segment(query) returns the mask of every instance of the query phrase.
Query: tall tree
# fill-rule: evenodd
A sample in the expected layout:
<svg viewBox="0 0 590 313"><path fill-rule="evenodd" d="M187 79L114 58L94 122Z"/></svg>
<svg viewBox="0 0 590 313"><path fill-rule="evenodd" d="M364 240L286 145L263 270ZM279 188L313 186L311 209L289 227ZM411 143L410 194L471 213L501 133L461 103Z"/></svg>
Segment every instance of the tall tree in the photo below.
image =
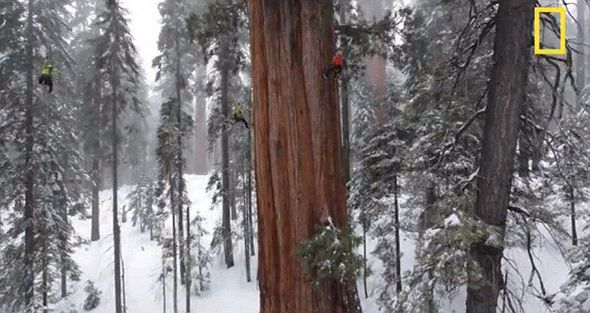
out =
<svg viewBox="0 0 590 313"><path fill-rule="evenodd" d="M106 7L99 13L97 24L101 31L99 36L95 39L97 60L97 69L101 79L108 87L108 95L110 99L110 127L112 162L112 190L114 257L114 275L115 313L123 312L121 276L121 246L118 199L118 166L119 160L118 156L121 138L121 133L118 126L118 117L120 112L129 107L136 111L140 111L139 102L136 95L139 85L140 73L135 59L137 54L128 25L127 12L117 0L106 0Z"/></svg>
<svg viewBox="0 0 590 313"><path fill-rule="evenodd" d="M494 227L488 238L474 244L470 253L482 269L482 278L470 277L467 298L467 313L495 313L499 293L503 285L503 277L501 266L503 251L503 241L513 173L513 167L520 122L520 109L526 99L526 88L531 50L531 31L535 2L516 2L508 0L500 0L497 14L495 19L496 31L494 46L494 64L489 84L488 101L482 147L475 214L486 224Z"/></svg>
<svg viewBox="0 0 590 313"><path fill-rule="evenodd" d="M230 134L233 130L230 120L231 101L236 99L231 98L234 85L233 81L238 79L235 74L243 64L244 57L239 45L239 33L245 26L244 6L243 2L234 0L218 0L210 2L201 16L193 14L188 21L189 31L192 37L200 43L206 61L213 56L217 56L214 64L216 72L211 85L216 87L214 94L217 99L218 107L212 108L209 120L209 140L214 143L220 136L221 156L221 180L219 186L222 199L222 219L221 232L226 266L229 268L234 266L232 231L230 219L237 217L235 206L235 199L236 195L230 166L231 156Z"/></svg>
<svg viewBox="0 0 590 313"><path fill-rule="evenodd" d="M78 185L82 172L77 146L78 138L72 122L77 109L71 90L71 58L66 47L70 34L67 24L71 17L65 6L70 2L56 1L0 1L3 19L0 35L2 42L0 48L3 59L1 70L3 77L10 77L10 80L0 80L0 92L3 102L0 106L2 140L0 144L1 189L0 211L9 212L6 228L6 236L0 243L2 249L0 284L0 305L15 311L35 312L49 308L49 300L54 294L53 283L61 278L62 287L70 274L73 279L77 274L77 268L72 260L70 240L72 233L66 212L70 210L78 198L73 195L80 191L65 184L67 179ZM64 75L57 80L56 89L49 97L44 90L35 87L33 77L46 56Z"/></svg>
<svg viewBox="0 0 590 313"><path fill-rule="evenodd" d="M340 124L337 85L334 81L322 79L322 69L329 63L334 50L333 31L334 26L333 3L327 0L295 2L251 0L248 4L250 16L254 98L255 154L259 226L259 250L261 301L261 313L354 312L358 308L353 301L356 291L347 284L333 280L316 289L310 287L310 282L295 253L298 244L314 235L314 228L332 222L338 228L347 229L346 191L342 171Z"/></svg>
<svg viewBox="0 0 590 313"><path fill-rule="evenodd" d="M102 187L102 175L101 170L105 163L100 160L108 156L103 152L104 144L104 121L105 117L103 91L105 85L101 84L100 77L96 75L95 48L93 38L97 38L99 29L95 23L98 14L104 6L101 0L93 1L74 1L75 13L71 24L74 34L70 45L74 62L74 88L79 104L78 128L82 135L82 144L85 156L89 161L90 183L85 185L91 190L91 241L96 241L100 239L100 212L99 193Z"/></svg>
<svg viewBox="0 0 590 313"><path fill-rule="evenodd" d="M160 82L164 97L170 97L177 107L173 109L175 126L172 126L176 135L173 151L175 153L174 162L176 172L174 176L176 180L175 184L177 193L175 206L178 236L181 283L186 285L186 304L187 312L190 312L191 279L189 270L190 266L190 222L190 213L188 209L184 176L185 162L183 151L186 133L192 125L192 118L184 112L184 107L194 99L190 89L186 89L188 79L195 75L198 59L195 55L193 45L189 40L184 22L192 8L188 1L164 1L159 6L160 14L162 18L162 28L158 44L161 54L154 59L153 65L158 68L157 78ZM186 216L186 237L184 233L184 224ZM167 118L162 117L162 121L171 122Z"/></svg>

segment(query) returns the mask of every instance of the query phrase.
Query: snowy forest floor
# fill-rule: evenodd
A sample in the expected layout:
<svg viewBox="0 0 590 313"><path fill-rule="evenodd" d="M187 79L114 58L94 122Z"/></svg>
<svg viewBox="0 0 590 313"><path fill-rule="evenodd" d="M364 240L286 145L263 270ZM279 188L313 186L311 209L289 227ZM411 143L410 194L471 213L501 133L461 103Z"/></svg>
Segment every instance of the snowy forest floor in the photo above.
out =
<svg viewBox="0 0 590 313"><path fill-rule="evenodd" d="M162 285L159 279L162 265L162 250L156 241L149 241L149 232L141 233L138 227L133 227L129 217L127 222L121 224L122 251L124 266L127 313L150 313L163 312ZM87 280L93 280L97 288L102 292L99 306L90 312L97 313L112 313L114 309L113 275L114 267L113 253L111 189L100 193L101 209L100 222L101 240L81 245L75 252L75 259L78 263L82 272L80 281L69 287L73 293L59 308L64 312L74 309L80 313L87 294L84 290ZM192 296L192 312L200 312L230 313L235 312L258 312L258 291L256 282L247 283L244 267L244 246L236 244L234 248L236 266L228 271L221 256L214 256L211 268L211 281L210 290L199 296ZM187 176L188 192L192 210L199 210L205 221L204 225L209 233L205 239L205 243L210 243L213 230L221 215L220 210L211 210L211 197L205 192L208 176ZM75 219L73 224L78 236L90 242L90 219L81 220ZM172 277L168 274L167 283L167 312L172 312ZM184 286L179 285L178 298L178 312L186 312ZM132 187L126 186L119 190L120 207L127 204L127 196ZM255 280L256 264L254 256L253 261L253 274Z"/></svg>
<svg viewBox="0 0 590 313"><path fill-rule="evenodd" d="M109 189L100 193L101 208L100 223L101 239L96 242L90 242L90 219L74 219L72 222L77 235L85 242L76 249L74 257L78 263L82 273L79 281L69 285L70 296L56 307L56 312L83 312L82 306L87 295L84 289L87 280L92 280L102 293L99 306L91 312L98 313L112 313L114 308L113 275L113 251L111 198L112 193ZM161 271L161 247L154 241L149 241L149 232L141 233L138 227L133 227L129 217L126 223L121 224L122 248L124 266L127 313L152 313L163 312L162 304L162 285L159 279ZM236 266L228 270L225 266L222 255L215 255L210 269L211 275L210 290L192 298L192 312L237 313L257 313L259 309L259 299L256 278L257 269L256 257L252 257L252 272L253 282L247 284L244 266L244 250L243 243L235 242L234 247ZM510 283L514 291L528 290L529 294L522 294L525 312L550 312L539 299L529 293L539 286L537 279L529 286L529 278L531 267L527 252L519 248L507 249L506 257ZM570 268L558 248L551 239L547 238L545 244L534 249L535 260L543 279L548 294L554 294L566 280ZM205 221L204 226L209 233L205 239L206 247L211 241L211 235L221 216L221 210L211 210L211 196L205 191L208 177L189 175L187 179L191 210L198 210ZM369 263L373 274L368 280L368 299L364 299L362 282L358 282L365 313L378 313L377 299L382 289L383 281L381 273L382 267L380 261L369 254ZM415 239L411 234L405 233L402 236L402 272L412 270L415 259ZM464 312L465 291L459 291L453 299L443 305L441 313ZM167 297L167 312L173 312L171 303L172 293L172 279L169 274L166 287ZM120 206L126 205L131 186L124 186L119 192ZM179 285L179 312L185 312L184 287ZM375 241L369 240L368 253L375 247Z"/></svg>

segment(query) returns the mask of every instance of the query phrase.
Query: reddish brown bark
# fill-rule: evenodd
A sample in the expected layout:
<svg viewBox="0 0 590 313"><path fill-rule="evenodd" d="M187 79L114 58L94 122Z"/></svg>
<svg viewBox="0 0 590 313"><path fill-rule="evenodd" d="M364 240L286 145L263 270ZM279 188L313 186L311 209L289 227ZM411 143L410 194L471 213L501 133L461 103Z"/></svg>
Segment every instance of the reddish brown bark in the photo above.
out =
<svg viewBox="0 0 590 313"><path fill-rule="evenodd" d="M382 55L376 54L367 59L367 76L369 84L373 89L375 100L379 101L380 105L376 108L376 115L378 123L382 127L389 122L390 118L386 105L382 103L384 102L387 94L386 79L386 59Z"/></svg>
<svg viewBox="0 0 590 313"><path fill-rule="evenodd" d="M333 5L331 0L272 1L264 0L249 0L251 31L254 97L255 159L259 222L259 267L262 313L335 313L348 312L345 303L347 287L335 282L321 289L312 289L309 277L304 271L296 254L296 248L302 241L311 237L324 218L331 216L338 227L346 227L346 192L341 164L339 107L337 85L333 79L322 79L322 71L330 62L333 51Z"/></svg>

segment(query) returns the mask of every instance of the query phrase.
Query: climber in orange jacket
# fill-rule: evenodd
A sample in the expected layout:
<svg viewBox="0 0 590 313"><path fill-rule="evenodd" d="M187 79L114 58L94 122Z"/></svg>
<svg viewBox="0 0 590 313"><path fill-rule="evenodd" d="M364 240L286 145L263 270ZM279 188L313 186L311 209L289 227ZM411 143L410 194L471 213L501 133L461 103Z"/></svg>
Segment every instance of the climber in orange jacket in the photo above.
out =
<svg viewBox="0 0 590 313"><path fill-rule="evenodd" d="M330 74L334 72L334 79L338 79L340 75L344 66L345 61L344 57L341 52L338 52L337 54L333 56L332 60L332 64L328 68L324 70L323 75L324 79L327 79Z"/></svg>

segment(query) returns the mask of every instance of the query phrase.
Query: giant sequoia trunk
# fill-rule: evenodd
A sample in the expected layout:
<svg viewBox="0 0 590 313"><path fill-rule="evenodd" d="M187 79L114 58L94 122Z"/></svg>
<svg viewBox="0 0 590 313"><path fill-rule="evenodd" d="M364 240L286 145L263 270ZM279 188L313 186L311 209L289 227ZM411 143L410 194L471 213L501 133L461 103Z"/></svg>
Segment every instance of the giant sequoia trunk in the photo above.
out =
<svg viewBox="0 0 590 313"><path fill-rule="evenodd" d="M490 82L479 177L475 214L486 224L496 226L501 234L499 240L503 241L505 223L509 202L516 144L518 135L520 110L526 96L525 91L531 48L531 34L533 14L535 2L528 1L500 0L496 20L496 36L494 46L494 65ZM482 241L472 247L471 255L483 269L483 277L477 280L474 278L469 282L467 300L467 313L495 313L499 293L503 286L503 278L501 268L503 248L497 245L493 246Z"/></svg>
<svg viewBox="0 0 590 313"><path fill-rule="evenodd" d="M322 78L322 70L329 65L333 51L333 5L331 0L272 1L264 0L249 0L251 28L254 100L255 159L259 220L259 274L261 294L261 313L333 313L354 312L346 300L356 296L352 293L354 287L331 281L320 288L312 288L309 275L305 272L296 254L296 248L303 241L313 236L317 228L330 216L338 228L347 228L346 195L341 156L340 119L336 80Z"/></svg>

